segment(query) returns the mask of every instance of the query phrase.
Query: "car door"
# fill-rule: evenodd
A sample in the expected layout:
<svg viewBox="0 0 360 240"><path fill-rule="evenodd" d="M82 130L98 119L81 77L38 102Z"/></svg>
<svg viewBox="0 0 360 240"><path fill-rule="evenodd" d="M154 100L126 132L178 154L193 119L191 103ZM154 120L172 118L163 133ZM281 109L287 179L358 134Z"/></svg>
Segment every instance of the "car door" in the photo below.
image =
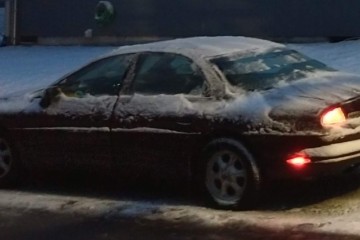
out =
<svg viewBox="0 0 360 240"><path fill-rule="evenodd" d="M200 68L190 59L182 55L166 53L144 53L139 58L136 70L128 92L121 95L114 111L114 121L112 127L112 133L115 161L133 177L149 176L154 177L173 177L178 178L182 174L186 174L189 167L189 158L200 143L203 119L200 105L208 103L208 98L202 95L206 80Z"/></svg>
<svg viewBox="0 0 360 240"><path fill-rule="evenodd" d="M40 113L27 116L26 123L21 129L23 147L26 159L33 164L68 165L72 166L85 165L103 167L107 167L111 165L110 120L114 106L118 98L118 94L121 88L133 55L121 55L106 58L96 61L77 71L50 87L41 101L42 109Z"/></svg>

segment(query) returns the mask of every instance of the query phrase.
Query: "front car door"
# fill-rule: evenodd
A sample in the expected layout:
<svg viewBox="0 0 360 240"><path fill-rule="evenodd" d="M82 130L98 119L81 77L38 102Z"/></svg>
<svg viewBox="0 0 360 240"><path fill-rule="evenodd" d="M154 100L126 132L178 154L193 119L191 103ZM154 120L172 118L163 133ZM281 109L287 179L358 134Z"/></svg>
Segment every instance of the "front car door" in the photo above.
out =
<svg viewBox="0 0 360 240"><path fill-rule="evenodd" d="M43 106L42 110L37 113L23 115L21 124L17 126L16 138L21 140L21 146L23 157L28 162L32 164L51 165L69 165L72 167L78 165L83 165L107 167L111 165L110 120L114 106L118 98L118 94L120 90L133 56L129 55L121 55L106 58L96 61L77 71L50 87L49 89L53 91L56 89L57 94L52 94L50 99L42 99Z"/></svg>

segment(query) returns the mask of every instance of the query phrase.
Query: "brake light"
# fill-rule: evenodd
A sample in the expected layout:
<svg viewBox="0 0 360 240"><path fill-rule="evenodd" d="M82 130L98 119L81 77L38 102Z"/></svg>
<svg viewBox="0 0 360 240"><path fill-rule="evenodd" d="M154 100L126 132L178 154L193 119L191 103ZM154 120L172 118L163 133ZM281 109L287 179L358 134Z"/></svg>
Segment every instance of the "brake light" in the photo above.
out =
<svg viewBox="0 0 360 240"><path fill-rule="evenodd" d="M311 159L308 157L304 155L305 156L301 156L297 155L298 156L294 156L286 160L287 163L296 168L301 168L307 164L311 163Z"/></svg>
<svg viewBox="0 0 360 240"><path fill-rule="evenodd" d="M332 125L341 123L345 121L346 119L345 115L341 107L336 107L338 108L331 109L323 113L323 114L321 117L321 123L324 127Z"/></svg>

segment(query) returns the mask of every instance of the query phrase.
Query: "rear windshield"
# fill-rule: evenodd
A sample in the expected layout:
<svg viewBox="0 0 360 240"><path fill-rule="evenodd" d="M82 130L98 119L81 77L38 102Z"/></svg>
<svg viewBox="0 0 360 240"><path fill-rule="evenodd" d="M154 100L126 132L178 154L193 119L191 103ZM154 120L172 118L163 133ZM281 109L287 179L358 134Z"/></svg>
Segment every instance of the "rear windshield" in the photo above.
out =
<svg viewBox="0 0 360 240"><path fill-rule="evenodd" d="M259 54L254 53L244 56L245 55L236 54L229 56L217 58L210 61L217 66L223 72L230 84L237 86L249 91L270 89L277 85L281 81L285 81L287 82L297 80L305 77L312 73L319 71L336 71L320 62L303 55L293 50L281 48L282 49L274 49L268 52Z"/></svg>

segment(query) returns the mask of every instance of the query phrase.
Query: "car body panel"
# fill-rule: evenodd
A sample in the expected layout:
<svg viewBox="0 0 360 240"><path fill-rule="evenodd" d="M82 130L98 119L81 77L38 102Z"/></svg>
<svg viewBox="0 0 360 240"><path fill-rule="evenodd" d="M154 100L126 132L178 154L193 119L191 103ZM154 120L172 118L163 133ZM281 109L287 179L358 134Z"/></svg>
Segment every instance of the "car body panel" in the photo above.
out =
<svg viewBox="0 0 360 240"><path fill-rule="evenodd" d="M108 97L99 99L95 98L91 101L83 99L78 99L62 97L55 103L46 108L36 112L19 114L15 119L13 115L7 119L3 119L2 123L7 125L8 129L15 139L21 149L22 154L29 164L44 165L53 165L96 164L111 164L112 158L110 152L111 148L109 132L110 120L112 109L117 99L116 95L115 97ZM77 110L81 108L81 113Z"/></svg>

